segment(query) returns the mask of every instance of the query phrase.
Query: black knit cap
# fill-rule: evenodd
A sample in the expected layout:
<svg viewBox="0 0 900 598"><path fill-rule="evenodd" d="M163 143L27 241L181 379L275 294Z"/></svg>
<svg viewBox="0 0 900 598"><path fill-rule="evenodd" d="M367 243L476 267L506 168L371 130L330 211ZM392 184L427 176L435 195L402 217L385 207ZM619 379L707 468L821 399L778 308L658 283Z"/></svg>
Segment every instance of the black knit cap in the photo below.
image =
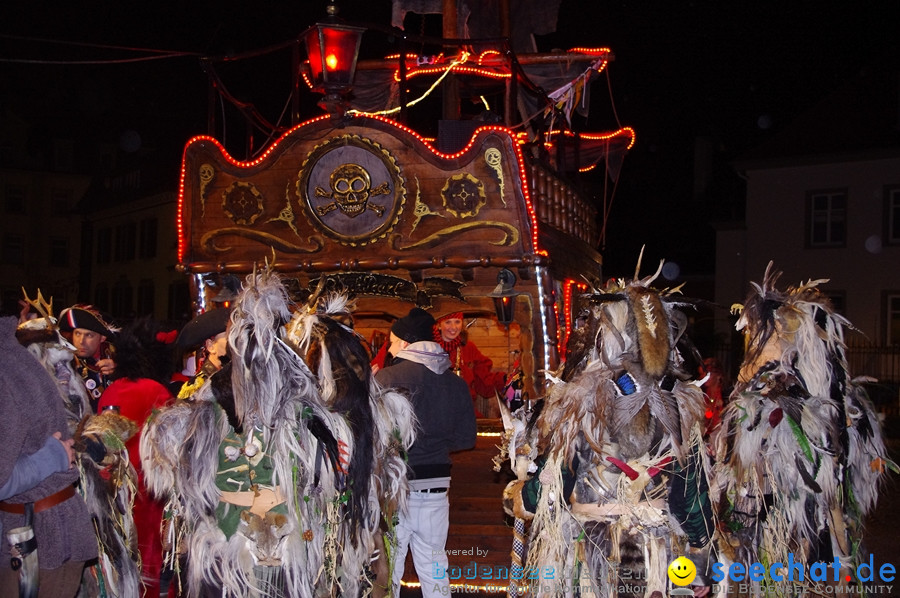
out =
<svg viewBox="0 0 900 598"><path fill-rule="evenodd" d="M433 340L433 328L435 321L432 315L420 308L414 306L407 315L395 321L391 328L391 332L399 338L407 342L411 343L419 341Z"/></svg>
<svg viewBox="0 0 900 598"><path fill-rule="evenodd" d="M182 328L176 340L176 344L179 348L188 349L200 346L207 340L217 336L226 331L231 309L227 308L214 308L195 317Z"/></svg>

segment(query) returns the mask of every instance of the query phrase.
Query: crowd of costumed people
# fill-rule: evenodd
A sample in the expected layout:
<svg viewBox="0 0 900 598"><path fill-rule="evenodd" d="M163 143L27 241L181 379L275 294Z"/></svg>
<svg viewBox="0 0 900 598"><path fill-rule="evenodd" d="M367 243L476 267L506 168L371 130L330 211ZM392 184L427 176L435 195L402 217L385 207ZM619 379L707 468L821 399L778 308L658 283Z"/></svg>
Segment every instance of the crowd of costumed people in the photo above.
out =
<svg viewBox="0 0 900 598"><path fill-rule="evenodd" d="M291 297L280 275L269 267L257 269L183 327L164 326L145 316L120 326L91 305L73 305L54 315L51 299L24 295L21 314L0 319L1 342L14 363L0 371L5 396L0 429L7 441L0 476L0 560L13 564L0 575L0 594L12 596L398 596L408 549L423 587L429 587L427 553L446 552L451 453L475 445L476 397L496 396L506 430L494 466L512 478L497 502L513 523L511 575L528 569L565 572L565 582L548 587L513 582L510 594L569 596L577 586L601 596L664 596L678 589L698 596L727 590L730 564L775 563L832 564L843 580L868 558L863 530L894 463L888 457L878 418L861 382L849 372L843 332L851 325L820 291L821 279L782 288L772 264L734 314L747 346L732 382L719 361L702 355L691 341L689 312L702 303L676 289L653 287L658 275L611 280L577 298L577 313L559 370L547 373L544 396L522 401L523 372L499 373L466 335L462 311L435 316L417 307L395 320L382 351L373 353L354 327L354 297L318 288L302 300ZM776 572L754 582L762 589L789 593L798 583ZM670 568L683 556L695 572L683 584Z"/></svg>

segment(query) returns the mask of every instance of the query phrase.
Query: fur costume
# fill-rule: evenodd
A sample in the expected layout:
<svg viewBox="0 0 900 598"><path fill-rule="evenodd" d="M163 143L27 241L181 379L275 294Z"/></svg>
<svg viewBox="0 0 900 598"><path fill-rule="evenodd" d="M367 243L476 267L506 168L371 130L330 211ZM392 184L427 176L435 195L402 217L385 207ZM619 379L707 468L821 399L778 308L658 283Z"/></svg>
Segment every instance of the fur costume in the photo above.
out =
<svg viewBox="0 0 900 598"><path fill-rule="evenodd" d="M84 499L93 520L100 552L97 564L85 568L82 584L82 594L89 596L135 598L141 595L140 561L132 512L136 483L136 472L130 464L125 444L138 430L129 419L112 412L93 415L84 383L73 367L74 347L60 334L56 319L52 315L52 299L48 304L39 291L37 299L31 300L25 294L25 300L37 309L43 317L27 320L18 326L16 337L38 360L57 382L61 400L67 412L69 430L75 440L76 466L79 472L78 490Z"/></svg>
<svg viewBox="0 0 900 598"><path fill-rule="evenodd" d="M774 287L780 275L769 263L761 285L753 283L753 291L743 307L736 327L745 333L747 350L735 388L723 413L717 445L716 495L720 504L721 532L728 541L721 544L726 557L735 562L788 562L788 555L801 564L839 559L842 568L856 566L861 560L862 521L875 505L887 462L879 423L860 381L851 379L846 360L843 330L849 324L818 289L821 279L781 291ZM780 584L767 580L774 588Z"/></svg>
<svg viewBox="0 0 900 598"><path fill-rule="evenodd" d="M519 425L505 449L519 478L508 486L503 500L509 514L531 520L525 572L554 572L554 581L538 580L541 596L570 596L582 587L599 596L650 596L655 590L666 594L666 567L677 555L694 556L699 574L706 572L714 527L708 494L700 428L704 410L704 397L684 361L696 355L685 334L687 319L678 308L692 303L673 290L658 291L649 286L660 272L641 280L612 280L604 290L588 295L584 326L572 333L563 370L529 423Z"/></svg>
<svg viewBox="0 0 900 598"><path fill-rule="evenodd" d="M170 390L160 382L169 379L166 356L170 355L167 345L157 342L158 326L152 318L144 316L133 321L116 335L116 368L111 377L113 381L101 396L98 407L101 414L113 410L134 423L139 431L126 442L129 460L136 472L137 484L132 512L141 558L144 596L155 597L159 595L161 582L162 550L160 531L164 503L149 496L143 476L139 453L140 436L145 422L153 411L165 405L172 397Z"/></svg>
<svg viewBox="0 0 900 598"><path fill-rule="evenodd" d="M276 273L266 270L250 276L236 302L229 331L230 365L214 375L190 398L156 413L145 430L141 450L146 478L153 492L169 498L171 510L182 523L172 536L187 546L189 595L197 595L202 585L218 587L227 596L283 595L301 597L368 594L376 588L369 569L377 552L380 517L390 518L406 494L406 466L402 455L414 438L414 422L408 401L399 393L381 389L373 380L364 347L347 324L352 306L344 296L331 296L298 308L294 314L285 288Z"/></svg>

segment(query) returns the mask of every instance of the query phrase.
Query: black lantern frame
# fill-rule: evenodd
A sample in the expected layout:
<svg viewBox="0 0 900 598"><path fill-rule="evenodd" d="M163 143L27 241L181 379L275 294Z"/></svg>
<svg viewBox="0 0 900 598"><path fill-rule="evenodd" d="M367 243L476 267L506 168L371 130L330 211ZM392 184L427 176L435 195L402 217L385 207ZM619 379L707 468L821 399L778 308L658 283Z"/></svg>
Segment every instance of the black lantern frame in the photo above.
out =
<svg viewBox="0 0 900 598"><path fill-rule="evenodd" d="M326 9L328 16L323 22L316 23L301 35L307 51L312 90L326 95L318 105L333 115L343 115L348 105L347 97L352 89L362 36L366 28L348 24L337 17L338 9L332 1Z"/></svg>
<svg viewBox="0 0 900 598"><path fill-rule="evenodd" d="M513 290L517 280L514 273L508 269L504 268L498 273L497 280L498 284L492 292L487 295L492 298L494 303L496 316L499 323L508 326L515 318L515 303L516 298L520 293Z"/></svg>

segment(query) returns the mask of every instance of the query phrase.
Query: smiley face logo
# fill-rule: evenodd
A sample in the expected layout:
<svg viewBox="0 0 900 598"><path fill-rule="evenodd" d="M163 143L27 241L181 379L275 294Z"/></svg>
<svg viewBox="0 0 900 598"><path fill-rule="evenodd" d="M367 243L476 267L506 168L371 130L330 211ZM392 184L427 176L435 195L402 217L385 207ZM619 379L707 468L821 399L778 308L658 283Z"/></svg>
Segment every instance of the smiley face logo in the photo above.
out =
<svg viewBox="0 0 900 598"><path fill-rule="evenodd" d="M674 585L681 586L689 585L696 578L696 567L692 561L683 556L681 556L671 562L667 570L668 576Z"/></svg>

